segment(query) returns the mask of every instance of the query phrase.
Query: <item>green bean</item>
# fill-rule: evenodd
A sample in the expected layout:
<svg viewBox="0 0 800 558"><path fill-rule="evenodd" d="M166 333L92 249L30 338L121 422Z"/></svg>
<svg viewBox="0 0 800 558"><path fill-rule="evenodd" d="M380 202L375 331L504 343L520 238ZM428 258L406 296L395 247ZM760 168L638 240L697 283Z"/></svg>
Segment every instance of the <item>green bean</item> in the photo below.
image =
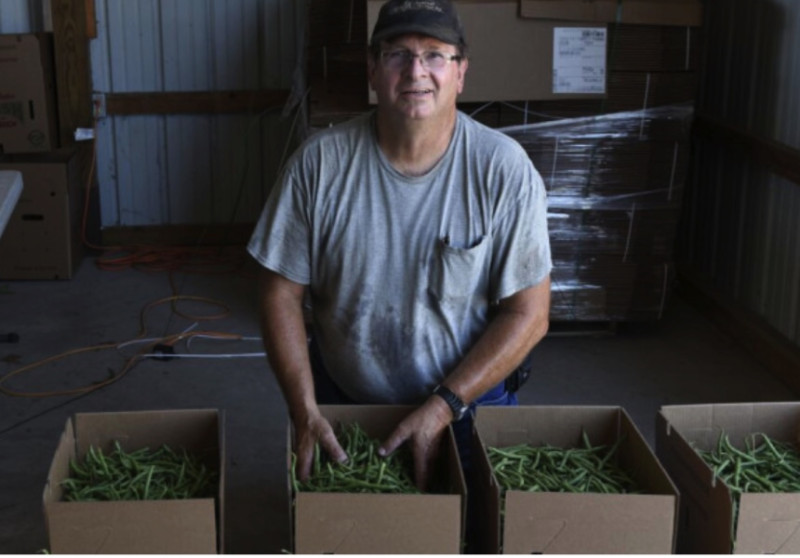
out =
<svg viewBox="0 0 800 558"><path fill-rule="evenodd" d="M616 465L616 454L624 438L620 437L612 446L593 445L586 432L582 430L580 447L563 448L547 445L519 444L514 446L496 447L489 445L486 449L494 477L501 492L501 521L504 517L506 491L513 490L534 492L609 493L640 493L633 478Z"/></svg>
<svg viewBox="0 0 800 558"><path fill-rule="evenodd" d="M732 497L732 507L731 542L735 544L740 498L742 493L762 492L766 493L789 492L800 492L800 486L797 481L800 471L800 453L794 444L774 440L764 433L754 433L744 437L744 451L732 444L727 433L722 431L713 450L702 450L695 448L697 452L711 468L715 477L721 480L730 490Z"/></svg>
<svg viewBox="0 0 800 558"><path fill-rule="evenodd" d="M319 444L315 444L312 470L308 480L301 482L296 478L296 455L292 454L291 467L292 485L295 493L303 491L313 492L392 493L419 493L412 480L410 451L403 446L389 457L378 456L379 441L370 439L357 422L339 428L338 436L340 444L348 454L348 460L344 463L334 463L323 456Z"/></svg>
<svg viewBox="0 0 800 558"><path fill-rule="evenodd" d="M500 448L491 446L487 448L487 454L501 490L512 490L567 492L584 492L625 493L637 491L634 480L613 463L622 439L618 439L612 446L593 446L584 430L581 437L582 446L573 448L559 448L548 445L535 446L524 444Z"/></svg>
<svg viewBox="0 0 800 558"><path fill-rule="evenodd" d="M82 463L70 459L70 477L61 482L65 500L76 501L88 499L98 501L152 499L174 499L212 496L217 476L184 450L180 453L165 445L154 451L144 448L128 453L124 452L118 441L114 441L112 451L107 455L99 448L89 447Z"/></svg>

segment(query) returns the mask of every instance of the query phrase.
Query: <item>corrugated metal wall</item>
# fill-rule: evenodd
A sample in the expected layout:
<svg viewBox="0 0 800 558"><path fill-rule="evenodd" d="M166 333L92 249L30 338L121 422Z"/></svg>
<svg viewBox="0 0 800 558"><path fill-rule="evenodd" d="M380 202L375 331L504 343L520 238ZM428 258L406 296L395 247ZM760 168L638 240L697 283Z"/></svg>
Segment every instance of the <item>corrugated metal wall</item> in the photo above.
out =
<svg viewBox="0 0 800 558"><path fill-rule="evenodd" d="M231 115L117 116L97 120L97 175L99 182L102 227L121 227L141 225L220 224L255 221L286 153L293 117L278 110L260 114L255 111ZM95 0L98 37L90 42L93 89L100 93L215 91L291 88L301 54L306 4L304 0ZM42 0L0 0L0 33L21 33L47 30Z"/></svg>
<svg viewBox="0 0 800 558"><path fill-rule="evenodd" d="M691 270L710 280L713 286L762 317L779 332L800 346L800 185L778 176L734 147L715 140L697 139L693 183L687 202L679 251ZM795 0L708 0L706 4L705 57L697 106L697 114L710 116L763 139L777 141L800 150L800 3Z"/></svg>
<svg viewBox="0 0 800 558"><path fill-rule="evenodd" d="M265 114L251 113L232 115L119 116L98 120L98 170L103 226L186 224L217 224L254 221L275 178L285 149L292 119L282 118L279 110ZM98 38L90 43L94 90L105 93L290 89L301 51L305 3L292 0L96 0Z"/></svg>
<svg viewBox="0 0 800 558"><path fill-rule="evenodd" d="M24 33L43 30L42 11L42 0L0 0L0 33L5 34Z"/></svg>

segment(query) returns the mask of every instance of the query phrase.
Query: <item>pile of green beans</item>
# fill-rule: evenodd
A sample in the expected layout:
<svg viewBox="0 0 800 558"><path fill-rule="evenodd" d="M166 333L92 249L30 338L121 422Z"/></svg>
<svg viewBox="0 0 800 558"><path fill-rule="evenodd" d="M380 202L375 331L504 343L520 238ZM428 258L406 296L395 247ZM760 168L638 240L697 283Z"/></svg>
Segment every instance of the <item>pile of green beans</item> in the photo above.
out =
<svg viewBox="0 0 800 558"><path fill-rule="evenodd" d="M348 458L346 463L336 463L323 456L319 444L315 445L313 462L311 474L306 481L300 482L296 477L296 455L292 456L291 476L294 492L384 493L414 494L419 492L413 481L411 453L404 445L388 457L380 457L377 451L380 445L380 441L369 438L357 422L342 427L337 437Z"/></svg>
<svg viewBox="0 0 800 558"><path fill-rule="evenodd" d="M615 456L622 437L612 446L601 445L593 446L585 432L582 436L582 447L570 448L562 448L549 445L534 446L530 444L522 444L506 447L487 447L488 456L495 476L502 491L513 490L536 492L611 493L634 493L639 491L633 478L616 464Z"/></svg>
<svg viewBox="0 0 800 558"><path fill-rule="evenodd" d="M155 451L145 448L127 453L122 449L118 441L114 441L112 451L106 455L101 449L91 446L81 464L74 459L70 461L70 477L61 482L65 501L104 501L181 499L213 497L218 475L184 450L179 453L164 445Z"/></svg>
<svg viewBox="0 0 800 558"><path fill-rule="evenodd" d="M731 532L732 541L735 541L735 527L737 522L740 497L744 493L785 493L800 492L800 452L795 444L775 440L763 433L750 434L744 438L745 449L739 449L732 444L727 433L723 431L719 436L716 446L713 450L702 450L695 448L697 452L711 468L715 476L723 481L731 491L733 502L733 517Z"/></svg>
<svg viewBox="0 0 800 558"><path fill-rule="evenodd" d="M762 433L751 434L745 438L745 450L740 450L731 443L728 434L724 432L719 437L716 447L710 451L697 450L699 454L713 470L715 476L723 480L732 492L737 495L747 492L800 492L800 454L794 444L774 440Z"/></svg>

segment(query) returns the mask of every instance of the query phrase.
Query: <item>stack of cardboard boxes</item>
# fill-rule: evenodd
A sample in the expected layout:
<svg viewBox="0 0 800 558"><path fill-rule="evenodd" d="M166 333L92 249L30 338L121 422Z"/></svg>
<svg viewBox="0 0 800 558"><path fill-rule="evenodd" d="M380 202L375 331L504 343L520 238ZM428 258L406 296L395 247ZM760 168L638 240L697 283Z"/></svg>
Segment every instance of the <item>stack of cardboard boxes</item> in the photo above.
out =
<svg viewBox="0 0 800 558"><path fill-rule="evenodd" d="M53 46L52 35L45 33L0 35L0 129L0 170L16 170L22 173L23 190L0 242L0 279L61 279L71 277L82 254L82 244L79 232L81 209L82 189L87 161L86 150L60 145L57 127Z"/></svg>
<svg viewBox="0 0 800 558"><path fill-rule="evenodd" d="M468 39L470 64L459 108L484 123L510 134L523 144L543 178L551 198L550 226L555 264L552 320L564 322L612 322L660 319L673 279L672 247L688 165L688 142L701 48L702 3L698 0L455 0ZM324 0L310 2L306 59L310 106L309 131L334 124L371 109L374 102L366 82L367 39L383 0L361 0L343 3Z"/></svg>
<svg viewBox="0 0 800 558"><path fill-rule="evenodd" d="M671 105L664 107L504 128L505 132L519 141L541 173L549 192L548 217L553 258L551 319L558 321L626 321L659 319L668 296L673 275L673 245L680 214L680 206L689 158L689 141L692 110L690 106Z"/></svg>

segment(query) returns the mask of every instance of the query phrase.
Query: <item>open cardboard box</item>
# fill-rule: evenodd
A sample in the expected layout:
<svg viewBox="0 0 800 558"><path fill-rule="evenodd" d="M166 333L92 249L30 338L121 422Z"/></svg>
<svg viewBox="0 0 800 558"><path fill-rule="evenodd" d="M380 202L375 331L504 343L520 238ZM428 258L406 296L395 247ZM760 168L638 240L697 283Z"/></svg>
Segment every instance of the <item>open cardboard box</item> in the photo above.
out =
<svg viewBox="0 0 800 558"><path fill-rule="evenodd" d="M715 478L712 470L694 449L710 450L715 447L721 433L725 431L734 447L744 448L744 437L756 433L764 433L774 440L796 443L800 424L800 402L771 402L767 403L731 403L663 406L656 417L656 452L681 492L681 503L677 544L677 552L697 554L731 553L750 554L800 553L800 493L744 493L740 499L739 514L735 527L735 544L732 537L733 503L731 492L724 482Z"/></svg>
<svg viewBox="0 0 800 558"><path fill-rule="evenodd" d="M290 425L287 462L288 468L287 480L291 503L293 496L293 546L296 554L460 554L466 497L466 489L452 430L448 427L436 472L442 493L412 494L362 494L301 492L291 495L291 465L292 433ZM406 406L322 405L320 411L333 425L358 423L369 437L383 440L388 436L401 419L415 408Z"/></svg>
<svg viewBox="0 0 800 558"><path fill-rule="evenodd" d="M474 489L486 516L478 522L482 528L476 549L482 553L531 554L548 553L587 554L603 553L612 554L668 554L673 552L678 504L677 490L627 413L620 407L594 406L520 406L516 407L481 407L477 409L473 439L476 446L474 465L477 476ZM593 445L612 445L622 437L617 453L618 465L633 477L643 494L570 493L507 491L504 510L500 489L494 477L485 448L528 443L535 446L546 444L567 449L581 447L584 430Z"/></svg>
<svg viewBox="0 0 800 558"><path fill-rule="evenodd" d="M224 441L222 420L217 410L167 410L76 414L67 421L52 462L43 495L45 515L51 554L211 554L223 552ZM216 497L181 500L159 500L76 502L62 501L61 481L69 477L69 460L83 458L91 445L109 453L117 440L127 453L147 446L154 450L164 444L178 451L182 448L204 462L206 466L219 473Z"/></svg>

